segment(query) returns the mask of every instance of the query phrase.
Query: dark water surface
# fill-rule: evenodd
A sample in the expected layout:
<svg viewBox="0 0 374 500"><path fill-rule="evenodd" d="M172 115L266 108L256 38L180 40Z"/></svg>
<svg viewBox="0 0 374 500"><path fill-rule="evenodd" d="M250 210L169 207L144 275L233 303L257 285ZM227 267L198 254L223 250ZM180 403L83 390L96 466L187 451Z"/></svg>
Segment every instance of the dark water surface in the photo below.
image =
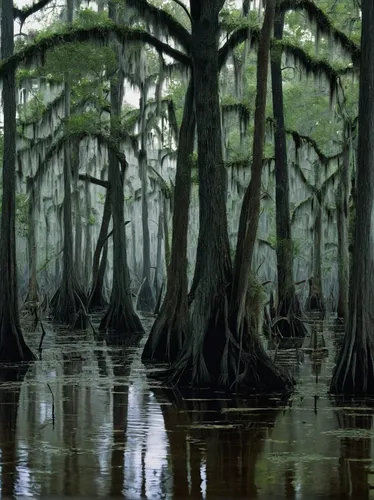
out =
<svg viewBox="0 0 374 500"><path fill-rule="evenodd" d="M147 378L139 357L145 340L123 351L95 343L92 335L53 331L49 327L44 342L43 358L30 368L21 382L0 382L0 484L1 498L13 496L50 497L124 497L130 499L192 498L325 499L368 499L374 496L374 474L372 428L374 401L343 402L330 399L327 392L337 345L343 334L333 330L332 320L314 325L318 332L317 341L306 338L301 349L278 349L276 355L279 361L288 365L299 382L295 393L286 404L274 397L264 405L258 400L229 399L223 394L214 393L214 400L203 393L196 397L170 396L154 381ZM40 337L39 333L28 335L28 342L37 347ZM328 350L322 350L321 331Z"/></svg>

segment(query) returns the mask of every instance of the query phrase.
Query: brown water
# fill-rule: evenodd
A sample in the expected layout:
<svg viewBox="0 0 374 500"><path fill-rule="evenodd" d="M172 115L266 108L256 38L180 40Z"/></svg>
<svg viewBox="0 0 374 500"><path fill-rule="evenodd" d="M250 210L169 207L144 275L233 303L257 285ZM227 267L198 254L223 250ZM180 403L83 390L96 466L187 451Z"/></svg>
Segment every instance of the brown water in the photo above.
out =
<svg viewBox="0 0 374 500"><path fill-rule="evenodd" d="M374 403L370 401L345 402L330 400L327 391L335 354L335 346L343 334L333 332L330 322L318 325L319 336L323 329L328 355L308 350L310 339L306 338L302 349L278 350L277 359L290 367L299 381L296 392L285 405L275 397L264 404L257 400L232 400L221 394L182 397L176 394L171 397L155 381L148 379L140 360L142 345L128 347L125 352L95 345L92 335L58 333L49 328L44 343L43 358L30 368L22 382L0 383L0 496L62 497L66 495L78 497L124 497L130 499L212 498L305 499L374 499L372 425ZM40 333L28 335L28 341L37 347Z"/></svg>

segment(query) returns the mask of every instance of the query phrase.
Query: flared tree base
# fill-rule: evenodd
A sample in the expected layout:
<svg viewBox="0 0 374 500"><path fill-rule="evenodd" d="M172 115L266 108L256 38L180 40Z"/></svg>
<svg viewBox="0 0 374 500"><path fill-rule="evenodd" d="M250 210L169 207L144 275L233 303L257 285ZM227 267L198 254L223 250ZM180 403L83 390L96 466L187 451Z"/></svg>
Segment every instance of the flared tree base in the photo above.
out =
<svg viewBox="0 0 374 500"><path fill-rule="evenodd" d="M189 321L187 301L186 296L186 306L183 310L180 305L178 294L167 294L160 312L153 325L143 351L142 358L142 363L173 363L181 353L185 340L189 334Z"/></svg>
<svg viewBox="0 0 374 500"><path fill-rule="evenodd" d="M181 386L191 386L197 388L209 387L229 391L248 393L260 392L265 393L279 393L286 394L292 391L294 384L292 376L283 368L275 365L264 349L256 334L251 334L248 328L244 330L241 344L230 332L235 331L233 322L225 321L223 317L219 323L214 321L205 333L202 349L198 349L197 345L193 345L194 339L188 340L188 345L181 356L171 368L169 381L172 385Z"/></svg>
<svg viewBox="0 0 374 500"><path fill-rule="evenodd" d="M51 301L51 315L54 322L68 325L73 329L82 330L86 329L88 325L88 321L85 309L87 303L87 299L77 283L70 286L63 283L56 292Z"/></svg>
<svg viewBox="0 0 374 500"><path fill-rule="evenodd" d="M137 310L142 312L149 313L153 313L155 308L155 299L152 288L148 280L146 279L141 286L138 296L137 301Z"/></svg>
<svg viewBox="0 0 374 500"><path fill-rule="evenodd" d="M143 334L144 330L140 319L133 309L131 304L122 303L119 299L118 301L112 298L112 299L107 311L101 321L99 328L101 333L106 333L106 339L109 344L114 345L122 345L126 344L126 339L128 335Z"/></svg>
<svg viewBox="0 0 374 500"><path fill-rule="evenodd" d="M101 311L108 307L108 303L103 294L102 287L98 285L96 285L94 290L90 293L88 307L88 311L90 312L97 311Z"/></svg>
<svg viewBox="0 0 374 500"><path fill-rule="evenodd" d="M374 343L368 340L365 344L358 340L351 345L348 336L346 335L340 357L337 365L334 371L330 387L330 392L334 394L357 395L374 395Z"/></svg>
<svg viewBox="0 0 374 500"><path fill-rule="evenodd" d="M36 359L36 357L26 343L23 336L20 326L17 326L17 322L12 319L9 315L5 314L0 318L0 363L15 363L30 362Z"/></svg>
<svg viewBox="0 0 374 500"><path fill-rule="evenodd" d="M323 299L321 295L317 293L312 293L308 298L306 304L306 310L312 312L312 311L319 312L323 313L325 311L325 307Z"/></svg>

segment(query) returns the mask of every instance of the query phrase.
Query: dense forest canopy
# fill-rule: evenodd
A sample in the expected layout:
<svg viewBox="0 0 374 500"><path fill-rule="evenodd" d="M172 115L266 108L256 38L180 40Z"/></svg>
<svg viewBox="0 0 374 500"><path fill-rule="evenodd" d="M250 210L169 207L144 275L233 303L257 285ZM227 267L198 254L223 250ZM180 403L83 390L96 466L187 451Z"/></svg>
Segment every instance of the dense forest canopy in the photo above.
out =
<svg viewBox="0 0 374 500"><path fill-rule="evenodd" d="M280 342L289 337L297 341L308 333L303 322L306 313L335 314L346 324L346 343L337 366L345 375L334 374L334 392L373 390L373 331L355 320L360 311L350 293L358 293L356 280L369 272L364 263L357 272L359 258L369 266L372 252L370 245L358 246L365 231L362 220L371 227L372 184L362 181L371 170L371 120L362 118L371 109L372 95L367 95L373 75L370 59L374 45L370 31L373 12L367 0L360 7L352 0L265 0L117 0L83 3L66 0L66 6L45 0L23 8L3 0L1 29L3 113L3 133L0 151L3 171L0 258L4 295L0 300L0 361L17 361L34 357L21 332L20 316L52 320L75 329L93 328L91 314L100 311L101 321L97 332L110 344L123 344L130 335L145 333L139 315L154 315L154 323L143 353L143 362L166 362L171 365L163 375L172 384L287 391L294 385L291 375L277 365L264 347L266 337Z"/></svg>

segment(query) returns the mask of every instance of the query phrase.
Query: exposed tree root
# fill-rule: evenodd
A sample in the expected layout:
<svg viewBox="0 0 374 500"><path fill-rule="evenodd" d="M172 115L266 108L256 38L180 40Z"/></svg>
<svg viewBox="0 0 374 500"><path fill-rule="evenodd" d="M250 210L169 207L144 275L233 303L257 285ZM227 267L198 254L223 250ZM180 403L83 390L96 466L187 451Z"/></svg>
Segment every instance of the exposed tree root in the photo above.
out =
<svg viewBox="0 0 374 500"><path fill-rule="evenodd" d="M149 313L153 313L155 306L155 299L153 291L148 279L144 279L143 283L141 284L137 299L137 310Z"/></svg>
<svg viewBox="0 0 374 500"><path fill-rule="evenodd" d="M290 300L279 305L276 318L273 319L272 325L273 335L279 336L280 338L299 337L305 337L307 333L307 329L301 319L301 311L299 301L296 295Z"/></svg>
<svg viewBox="0 0 374 500"><path fill-rule="evenodd" d="M7 362L12 363L27 362L37 359L24 340L21 328L17 320L8 312L4 311L0 319L0 362Z"/></svg>
<svg viewBox="0 0 374 500"><path fill-rule="evenodd" d="M334 371L330 387L330 392L336 394L374 394L374 343L369 337L365 335L366 341L362 340L357 334L353 333L347 334L346 332L344 339L343 344L338 363Z"/></svg>
<svg viewBox="0 0 374 500"><path fill-rule="evenodd" d="M184 300L180 297L181 293L177 293L173 287L166 295L159 314L153 325L143 351L142 358L143 362L173 363L180 354L185 341L189 334L189 316L187 298L187 294Z"/></svg>
<svg viewBox="0 0 374 500"><path fill-rule="evenodd" d="M81 303L86 304L88 300L75 279L72 275L68 281L64 280L56 292L51 301L51 312L53 320L56 322L69 325L73 329L87 329L87 318Z"/></svg>
<svg viewBox="0 0 374 500"><path fill-rule="evenodd" d="M107 311L101 321L99 328L100 331L108 333L106 339L108 344L113 345L124 345L127 341L126 339L128 335L133 335L139 333L144 333L144 329L138 316L132 308L131 297L127 298L127 301L112 297L111 302Z"/></svg>

